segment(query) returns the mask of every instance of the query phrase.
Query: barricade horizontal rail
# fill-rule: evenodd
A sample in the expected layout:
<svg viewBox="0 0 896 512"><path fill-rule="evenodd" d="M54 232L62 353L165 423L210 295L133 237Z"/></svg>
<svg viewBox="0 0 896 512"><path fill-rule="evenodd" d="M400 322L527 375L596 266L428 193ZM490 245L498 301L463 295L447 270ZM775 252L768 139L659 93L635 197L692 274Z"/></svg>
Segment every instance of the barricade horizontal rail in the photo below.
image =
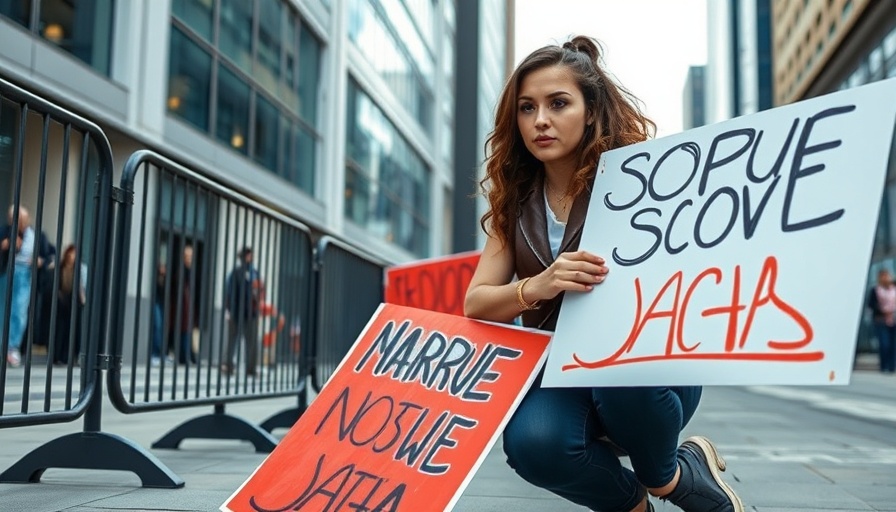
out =
<svg viewBox="0 0 896 512"><path fill-rule="evenodd" d="M312 383L317 392L321 389L338 366L383 300L384 273L387 263L363 251L331 237L322 237L318 243L316 258L316 301Z"/></svg>
<svg viewBox="0 0 896 512"><path fill-rule="evenodd" d="M73 421L84 413L98 389L97 355L102 350L98 345L106 318L104 289L108 254L98 249L97 238L105 238L108 232L107 203L112 191L112 153L106 136L96 124L0 79L0 172L2 221L0 231L0 355L0 428Z"/></svg>
<svg viewBox="0 0 896 512"><path fill-rule="evenodd" d="M121 188L129 199L119 207L116 230L116 260L120 263L113 277L114 299L112 355L121 363L108 371L109 394L116 408L126 413L294 395L303 390L308 362L302 351L302 323L310 317L313 255L310 231L304 225L152 151L138 151L129 158L121 178Z"/></svg>

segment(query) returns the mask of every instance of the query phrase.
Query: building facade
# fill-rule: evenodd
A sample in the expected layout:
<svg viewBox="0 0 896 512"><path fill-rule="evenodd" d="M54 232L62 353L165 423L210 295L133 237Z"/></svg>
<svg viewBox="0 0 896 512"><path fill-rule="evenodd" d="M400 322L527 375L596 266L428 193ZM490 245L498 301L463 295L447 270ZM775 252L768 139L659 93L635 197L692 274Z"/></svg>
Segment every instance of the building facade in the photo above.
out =
<svg viewBox="0 0 896 512"><path fill-rule="evenodd" d="M706 109L706 123L713 123L771 108L773 104L772 45L771 0L707 0L707 29Z"/></svg>
<svg viewBox="0 0 896 512"><path fill-rule="evenodd" d="M818 95L825 89L825 75L832 75L830 67L835 56L841 53L848 39L853 39L868 27L856 25L873 5L875 10L886 9L887 2L873 2L869 0L826 0L805 2L775 2L773 11L775 68L775 104L779 105ZM828 86L828 92L837 88Z"/></svg>
<svg viewBox="0 0 896 512"><path fill-rule="evenodd" d="M804 2L774 2L775 94L777 104L785 104L884 79L896 77L896 3L883 1L857 0L828 0ZM891 147L888 173L879 215L868 278L869 288L880 268L896 269L896 138ZM870 319L866 314L858 342L860 350L872 350Z"/></svg>
<svg viewBox="0 0 896 512"><path fill-rule="evenodd" d="M110 138L118 172L131 152L146 147L244 191L262 203L298 218L319 234L332 234L362 247L385 260L395 262L451 252L456 170L455 134L479 130L478 126L463 127L455 117L458 26L463 23L455 0L96 0L88 3L57 0L0 0L0 77L46 97L99 124ZM0 190L10 191L17 118L6 103L0 113ZM492 30L507 30L507 25L492 26L494 19L504 19L507 2L482 2L484 44L505 45L507 38L489 36ZM486 95L504 81L488 77L477 85L478 94ZM12 194L1 194L0 208L10 204ZM22 189L35 189L26 177Z"/></svg>

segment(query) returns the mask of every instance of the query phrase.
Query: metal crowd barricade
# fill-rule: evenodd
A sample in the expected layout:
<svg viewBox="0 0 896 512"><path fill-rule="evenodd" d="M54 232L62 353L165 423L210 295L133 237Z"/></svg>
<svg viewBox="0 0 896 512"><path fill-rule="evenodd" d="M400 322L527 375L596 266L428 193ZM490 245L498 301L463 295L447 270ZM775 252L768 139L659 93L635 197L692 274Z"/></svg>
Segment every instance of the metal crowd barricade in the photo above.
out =
<svg viewBox="0 0 896 512"><path fill-rule="evenodd" d="M134 200L121 205L117 216L115 257L120 263L113 276L112 351L114 363L108 372L109 395L116 409L127 414L212 404L214 413L187 420L154 443L153 448L177 448L185 438L242 439L253 443L257 451L272 451L277 441L267 431L225 412L226 403L299 395L298 409L285 411L264 423L266 429L292 425L306 406L307 357L303 357L301 324L310 319L313 251L309 230L302 224L162 156L149 151L139 151L130 156L121 179L121 188Z"/></svg>
<svg viewBox="0 0 896 512"><path fill-rule="evenodd" d="M334 238L322 237L319 242L316 257L317 290L314 339L314 352L312 358L312 382L315 389L320 391L351 347L383 300L383 286L386 263Z"/></svg>
<svg viewBox="0 0 896 512"><path fill-rule="evenodd" d="M20 233L19 227L32 224L34 239L23 230L18 254L8 250L3 258L0 339L3 358L0 364L0 428L73 421L84 414L83 431L51 440L27 454L0 475L0 481L11 483L38 482L47 468L134 470L146 486L177 486L177 478L142 448L122 438L101 432L102 384L101 373L108 365L104 343L108 317L108 294L111 247L104 243L111 235L111 203L118 195L112 185L113 163L109 142L100 127L10 83L0 79L0 126L15 126L13 138L0 137L0 170L11 170L11 183L1 184L12 190L11 226L5 234ZM21 368L9 353L14 315L25 306L27 330L21 345ZM25 303L12 300L21 289L28 289ZM26 251L30 245L36 249L29 259ZM2 146L13 147L12 159ZM56 248L53 257L48 244Z"/></svg>

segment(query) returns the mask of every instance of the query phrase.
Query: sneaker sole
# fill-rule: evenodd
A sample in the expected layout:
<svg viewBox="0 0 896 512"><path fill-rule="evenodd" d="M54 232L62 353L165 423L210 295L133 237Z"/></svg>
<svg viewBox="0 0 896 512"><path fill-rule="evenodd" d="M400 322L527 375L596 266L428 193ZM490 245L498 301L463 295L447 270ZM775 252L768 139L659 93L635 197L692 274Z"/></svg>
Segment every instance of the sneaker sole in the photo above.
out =
<svg viewBox="0 0 896 512"><path fill-rule="evenodd" d="M720 472L726 471L726 464L723 458L719 454L712 442L708 439L702 436L693 436L684 441L689 442L698 447L702 452L708 463L709 468L714 479L731 500L734 507L734 512L745 512L744 506L740 499L734 491L722 478Z"/></svg>

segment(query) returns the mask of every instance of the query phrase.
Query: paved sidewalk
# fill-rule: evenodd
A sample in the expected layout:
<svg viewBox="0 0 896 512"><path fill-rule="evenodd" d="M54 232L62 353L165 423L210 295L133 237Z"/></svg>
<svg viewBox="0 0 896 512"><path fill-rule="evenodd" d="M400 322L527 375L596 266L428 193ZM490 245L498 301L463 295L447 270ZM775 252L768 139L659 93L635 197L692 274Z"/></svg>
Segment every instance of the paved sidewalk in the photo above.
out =
<svg viewBox="0 0 896 512"><path fill-rule="evenodd" d="M831 468L787 459L772 464L747 455L744 447L765 443L778 447L799 438L802 434L764 414L742 410L746 390L734 388L706 388L700 412L684 434L708 434L729 459L727 477L748 506L748 510L767 512L882 510L896 511L896 467L883 463ZM49 469L40 484L0 484L0 512L74 512L119 510L180 511L215 511L264 459L249 443L233 441L186 440L179 450L151 450L164 464L187 482L182 490L142 489L136 476L129 472ZM454 510L469 512L572 512L585 510L522 482L506 465L499 446L493 449ZM120 435L146 448L181 421L212 412L199 408L123 416L106 403L102 425L105 433ZM82 421L73 423L0 430L0 468L6 469L30 450L51 439L81 430ZM229 405L226 412L256 423L281 410L294 406L294 399L279 399ZM896 379L865 370L858 378L877 379L892 389L896 402ZM881 450L895 451L893 439L879 444ZM657 511L670 512L678 509L657 501ZM274 435L281 438L286 430L277 430Z"/></svg>

